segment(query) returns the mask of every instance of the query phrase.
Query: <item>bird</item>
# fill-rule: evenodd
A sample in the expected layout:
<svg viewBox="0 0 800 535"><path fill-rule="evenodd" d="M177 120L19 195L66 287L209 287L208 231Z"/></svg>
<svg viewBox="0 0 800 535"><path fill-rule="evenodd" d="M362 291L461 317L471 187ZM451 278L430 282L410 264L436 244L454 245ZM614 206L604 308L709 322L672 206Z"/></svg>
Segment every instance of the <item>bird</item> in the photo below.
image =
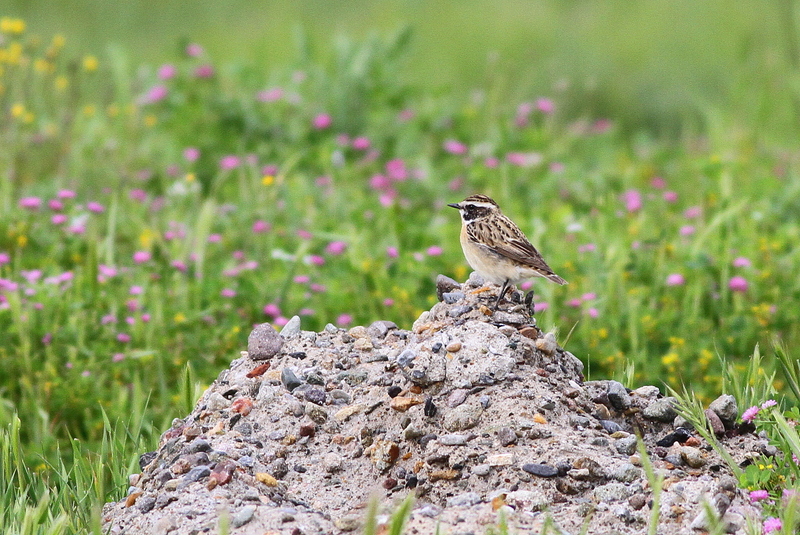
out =
<svg viewBox="0 0 800 535"><path fill-rule="evenodd" d="M494 305L495 312L502 298L510 286L535 277L542 277L560 285L568 284L566 280L559 276L550 268L541 255L515 223L502 213L497 203L487 195L478 194L470 196L458 203L448 204L448 206L459 210L462 221L460 241L464 254L469 265L488 282L503 286Z"/></svg>

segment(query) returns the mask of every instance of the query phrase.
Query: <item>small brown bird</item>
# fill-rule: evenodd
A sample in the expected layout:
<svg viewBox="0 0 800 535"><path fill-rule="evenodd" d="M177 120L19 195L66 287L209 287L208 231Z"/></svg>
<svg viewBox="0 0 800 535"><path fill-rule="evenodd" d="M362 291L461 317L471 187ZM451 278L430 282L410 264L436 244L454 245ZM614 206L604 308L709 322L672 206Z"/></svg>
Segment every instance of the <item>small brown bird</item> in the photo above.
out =
<svg viewBox="0 0 800 535"><path fill-rule="evenodd" d="M459 210L462 220L460 240L464 254L470 266L487 281L502 286L501 291L494 306L495 311L508 288L532 277L543 277L561 285L567 284L565 280L553 272L536 249L517 226L503 214L496 202L487 196L478 194L470 196L461 202L447 205Z"/></svg>

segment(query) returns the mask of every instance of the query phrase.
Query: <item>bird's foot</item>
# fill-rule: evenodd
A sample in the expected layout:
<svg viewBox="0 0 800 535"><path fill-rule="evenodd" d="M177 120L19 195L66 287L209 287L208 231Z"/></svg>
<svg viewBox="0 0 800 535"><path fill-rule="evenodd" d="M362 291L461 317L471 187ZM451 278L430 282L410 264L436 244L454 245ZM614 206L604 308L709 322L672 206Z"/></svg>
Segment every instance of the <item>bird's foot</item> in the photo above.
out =
<svg viewBox="0 0 800 535"><path fill-rule="evenodd" d="M531 290L525 295L524 302L530 315L530 316L534 316L535 308L534 300L533 299L535 291Z"/></svg>

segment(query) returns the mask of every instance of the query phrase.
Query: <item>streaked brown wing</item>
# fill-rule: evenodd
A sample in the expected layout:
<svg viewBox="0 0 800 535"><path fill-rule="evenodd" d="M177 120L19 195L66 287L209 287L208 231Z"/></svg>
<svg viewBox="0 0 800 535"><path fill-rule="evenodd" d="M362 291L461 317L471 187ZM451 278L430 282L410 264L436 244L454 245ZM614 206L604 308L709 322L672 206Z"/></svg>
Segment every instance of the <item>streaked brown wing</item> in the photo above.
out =
<svg viewBox="0 0 800 535"><path fill-rule="evenodd" d="M502 220L496 220L496 224L501 222L502 226L490 225L482 221L476 221L467 226L467 235L471 241L493 253L507 258L548 275L555 275L537 250L527 239L518 227L509 220L503 216Z"/></svg>

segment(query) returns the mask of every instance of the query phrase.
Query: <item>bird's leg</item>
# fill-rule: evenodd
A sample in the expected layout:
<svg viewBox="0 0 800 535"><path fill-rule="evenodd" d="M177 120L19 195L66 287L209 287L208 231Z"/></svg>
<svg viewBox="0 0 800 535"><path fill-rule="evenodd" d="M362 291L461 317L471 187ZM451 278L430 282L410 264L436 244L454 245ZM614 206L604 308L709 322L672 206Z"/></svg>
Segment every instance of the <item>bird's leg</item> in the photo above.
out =
<svg viewBox="0 0 800 535"><path fill-rule="evenodd" d="M534 312L534 303L533 299L534 295L534 291L530 290L525 296L525 297L524 301L528 310L530 315L533 316Z"/></svg>
<svg viewBox="0 0 800 535"><path fill-rule="evenodd" d="M504 283L493 308L493 311L497 311L500 302L507 290L509 286L509 282L508 278Z"/></svg>

